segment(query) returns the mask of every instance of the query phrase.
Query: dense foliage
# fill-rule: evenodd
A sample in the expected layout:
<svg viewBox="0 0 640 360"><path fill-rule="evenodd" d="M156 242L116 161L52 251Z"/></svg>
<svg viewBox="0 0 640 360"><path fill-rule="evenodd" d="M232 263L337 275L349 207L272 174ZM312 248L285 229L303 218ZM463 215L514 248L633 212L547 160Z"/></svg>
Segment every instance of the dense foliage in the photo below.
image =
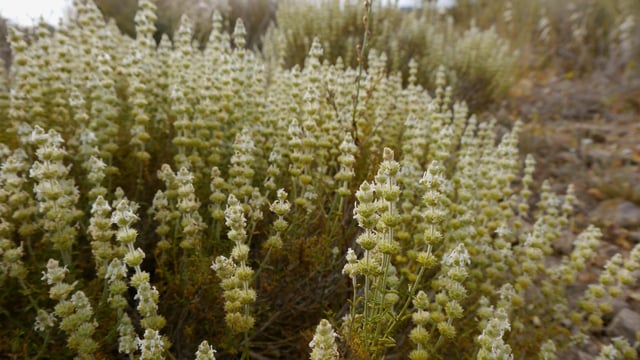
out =
<svg viewBox="0 0 640 360"><path fill-rule="evenodd" d="M12 28L9 33L14 62L0 85L0 142L0 319L0 354L21 358L193 358L257 358L374 359L393 354L404 358L553 359L584 343L612 309L612 301L640 275L640 245L626 257L616 254L579 300L567 298L566 291L594 255L601 235L597 228L576 229L572 219L576 197L572 186L558 196L547 181L534 193L534 157L518 154L519 122L500 134L495 121L479 121L456 96L456 88L485 77L477 96L508 90L516 56L494 30L473 27L466 32L440 32L449 22L441 19L425 25L420 17L403 18L403 34L425 32L428 41L439 41L440 54L418 45L424 53L413 62L399 48L403 39L379 49L377 41L345 36L346 44L361 43L352 54L332 37L304 40L288 12L308 5L281 4L278 29L268 32L263 54L248 50L242 20L229 35L218 12L213 16L211 33L203 50L194 42L190 19L184 16L173 38L154 42L156 8L152 0L139 0L135 39L121 34L91 2L74 2L77 17L52 31L43 23L26 42L26 35ZM617 338L602 346L602 358L637 358L632 339ZM562 235L573 237L573 250L559 262L550 264L551 243ZM285 45L301 41L309 49L300 66L287 67ZM370 20L377 10L366 1L363 34L381 30L393 17ZM418 80L429 78L434 90L430 94Z"/></svg>

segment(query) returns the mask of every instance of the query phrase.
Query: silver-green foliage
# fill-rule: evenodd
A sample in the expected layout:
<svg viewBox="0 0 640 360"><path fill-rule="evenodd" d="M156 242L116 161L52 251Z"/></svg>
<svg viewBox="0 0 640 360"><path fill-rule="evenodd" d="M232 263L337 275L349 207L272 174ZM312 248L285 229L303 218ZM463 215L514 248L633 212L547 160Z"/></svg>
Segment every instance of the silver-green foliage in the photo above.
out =
<svg viewBox="0 0 640 360"><path fill-rule="evenodd" d="M324 314L319 305L297 290L312 277L320 282L309 288L349 306L326 305L335 316L321 322L311 343L311 358L372 358L395 352L417 359L474 354L483 359L554 353L601 323L610 300L635 281L640 259L638 246L626 260L617 254L579 304L573 307L564 292L593 256L601 233L591 226L575 237L575 250L558 265L546 266L552 243L570 226L575 195L572 187L561 197L543 185L539 203L532 207L533 157L523 162L516 147L520 124L497 140L495 121L478 122L463 103L454 102L442 68L434 74L437 87L432 96L411 80L405 88L399 75L386 75L383 56L370 51L369 68L355 87L356 69L323 62L321 43L314 42L304 67L285 70L244 49L244 28L239 22L232 37L222 32L219 16L205 51L197 51L186 18L171 45L165 37L156 48L148 25L154 20L152 2L141 1L138 40L123 36L89 3L76 2L77 18L52 32L40 31L31 45L14 29L10 38L16 59L10 75L9 109L1 120L10 137L0 154L0 238L2 305L29 314L10 323L13 333L28 332L32 343L4 351L27 357L54 347L67 347L80 358L119 352L146 359L164 358L170 352L215 358L210 341L223 352L250 357L254 337L268 330L268 324L305 306L318 306L317 318L286 324L298 330L311 330ZM617 339L605 352L634 350ZM534 318L543 320L549 331L540 331L528 325ZM66 344L56 335L56 321L65 334ZM23 297L28 306L8 302L13 297Z"/></svg>

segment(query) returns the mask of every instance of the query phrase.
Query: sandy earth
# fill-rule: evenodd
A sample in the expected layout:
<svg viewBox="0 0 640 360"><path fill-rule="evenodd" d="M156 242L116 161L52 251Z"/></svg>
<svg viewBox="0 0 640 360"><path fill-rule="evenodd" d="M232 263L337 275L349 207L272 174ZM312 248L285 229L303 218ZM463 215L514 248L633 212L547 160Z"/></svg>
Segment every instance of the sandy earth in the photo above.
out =
<svg viewBox="0 0 640 360"><path fill-rule="evenodd" d="M499 123L507 127L517 119L523 120L524 125L520 140L521 154L533 153L537 162L535 178L538 185L545 179L550 179L554 190L562 194L570 183L575 184L578 201L574 233L579 232L591 223L600 227L604 234L603 242L589 270L580 276L579 283L571 291L578 298L584 290L587 282L597 281L598 274L607 260L614 254L620 252L626 256L633 247L640 242L640 71L615 77L599 73L580 79L564 77L548 77L543 80L523 80L515 88L513 96L493 112ZM605 318L605 326L601 332L594 332L594 342L599 342L602 335L616 336L640 330L640 287L638 282L635 287L627 289L623 299L614 301L614 313ZM558 257L571 251L572 234L568 233L554 245ZM568 356L580 360L593 359L597 352L597 347L592 344ZM622 319L633 320L623 324Z"/></svg>

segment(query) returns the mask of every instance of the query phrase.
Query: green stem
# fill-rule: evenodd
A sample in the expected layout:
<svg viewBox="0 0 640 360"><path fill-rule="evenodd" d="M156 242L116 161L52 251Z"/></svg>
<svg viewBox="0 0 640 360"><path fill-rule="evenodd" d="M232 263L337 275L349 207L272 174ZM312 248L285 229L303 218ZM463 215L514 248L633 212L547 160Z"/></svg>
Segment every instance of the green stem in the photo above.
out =
<svg viewBox="0 0 640 360"><path fill-rule="evenodd" d="M209 228L213 230L209 232L209 242L208 246L214 243L218 243L220 239L221 222L218 220L212 218ZM211 248L207 248L208 251Z"/></svg>
<svg viewBox="0 0 640 360"><path fill-rule="evenodd" d="M365 275L364 299L363 322L363 327L364 339L368 339L367 334L368 336L368 326L370 314L369 304L370 298L369 300L370 294L370 279L368 275ZM369 255L369 251L365 251L365 262L368 268L370 262ZM366 231L369 232L369 230Z"/></svg>
<svg viewBox="0 0 640 360"><path fill-rule="evenodd" d="M136 180L136 188L134 196L134 199L138 199L140 198L140 194L143 190L144 186L143 176L144 172L144 162L140 159L140 164L138 172L138 176ZM144 147L143 147L138 151L144 151Z"/></svg>
<svg viewBox="0 0 640 360"><path fill-rule="evenodd" d="M383 313L385 306L385 295L387 283L387 279L390 265L391 258L390 254L383 254L383 261L382 265L383 269L383 276L381 280L381 285L378 290L378 295L380 298L380 305L378 314ZM391 226L383 235L383 240L386 244L390 244L393 242L394 232L393 228ZM394 202L387 202L388 206L387 207L388 213L393 217L394 207ZM382 321L378 321L376 328L375 335L377 340L380 329L382 325ZM393 183L387 179L387 186L390 191L392 189Z"/></svg>
<svg viewBox="0 0 640 360"><path fill-rule="evenodd" d="M183 249L182 252L180 259L179 268L179 278L180 288L184 290L186 286L185 284L185 280L184 275L186 273L185 268L186 270L186 249Z"/></svg>
<svg viewBox="0 0 640 360"><path fill-rule="evenodd" d="M265 256L259 266L257 271L255 272L254 277L255 281L257 281L260 273L265 268L273 248L274 247L269 247Z"/></svg>
<svg viewBox="0 0 640 360"><path fill-rule="evenodd" d="M382 262L383 272L382 283L379 291L381 291L382 299L381 305L384 306L384 294L386 286L386 283L388 275L388 271L390 264L390 254L384 254L383 257L383 264ZM391 244L394 235L393 228L389 228L383 235L384 242L387 244ZM389 214L393 215L393 203L389 203L388 208Z"/></svg>
<svg viewBox="0 0 640 360"><path fill-rule="evenodd" d="M65 265L69 266L71 268L72 266L72 262L70 252L67 250L61 250L61 256L63 261Z"/></svg>
<svg viewBox="0 0 640 360"><path fill-rule="evenodd" d="M18 281L21 286L25 292L26 295L31 304L34 308L37 311L39 308L36 301L35 301L31 295L31 290L22 279L18 279Z"/></svg>
<svg viewBox="0 0 640 360"><path fill-rule="evenodd" d="M32 263L35 263L35 253L32 246L32 240L31 236L28 236L25 241L27 245L27 250Z"/></svg>
<svg viewBox="0 0 640 360"><path fill-rule="evenodd" d="M173 229L174 231L173 238L171 243L172 245L170 249L171 249L171 254L173 265L174 271L174 275L178 275L182 280L182 275L179 268L180 265L178 259L176 259L176 251L177 253L176 245L179 244L178 239L178 233L180 224L180 220L179 218L175 220Z"/></svg>
<svg viewBox="0 0 640 360"><path fill-rule="evenodd" d="M438 337L438 339L435 344L431 349L433 354L437 353L437 350L442 343L443 336L440 334ZM450 318L449 321L450 323Z"/></svg>
<svg viewBox="0 0 640 360"><path fill-rule="evenodd" d="M328 239L332 239L333 237L333 233L335 229L337 224L336 224L332 221L332 217L337 205L339 204L338 208L341 212L343 199L340 195L336 194L332 203L332 205L327 215L327 220L329 225L328 238Z"/></svg>
<svg viewBox="0 0 640 360"><path fill-rule="evenodd" d="M392 322L388 325L387 330L384 334L385 339L392 332L399 322L403 314L407 309L412 300L414 295L425 269L422 265L419 270L419 271L413 284L408 288L409 292L408 296L403 306L396 316L393 318Z"/></svg>
<svg viewBox="0 0 640 360"><path fill-rule="evenodd" d="M242 359L249 359L249 340L248 331L245 331L243 336L244 336L242 355ZM247 319L250 315L250 307L247 303L244 306L244 314ZM249 286L248 282L245 281L243 285L245 293L249 290ZM241 267L245 267L246 266L244 261L241 262Z"/></svg>
<svg viewBox="0 0 640 360"><path fill-rule="evenodd" d="M353 294L352 295L352 303L350 311L351 321L353 322L355 318L355 309L357 301L357 284L356 279L354 276L352 279ZM352 326L349 328L353 328Z"/></svg>
<svg viewBox="0 0 640 360"><path fill-rule="evenodd" d="M50 332L48 329L45 333L45 337L42 345L40 349L36 355L33 359L35 360L40 358L43 354L46 349L46 345L48 344L50 337Z"/></svg>
<svg viewBox="0 0 640 360"><path fill-rule="evenodd" d="M256 221L250 221L250 229L248 233L247 245L249 246L251 245L252 237L253 235L257 224Z"/></svg>
<svg viewBox="0 0 640 360"><path fill-rule="evenodd" d="M112 180L113 174L112 174L108 176L107 181L107 191L110 191L112 188ZM110 153L109 153L107 161L108 165L107 163L108 168L111 168L113 164L113 155Z"/></svg>

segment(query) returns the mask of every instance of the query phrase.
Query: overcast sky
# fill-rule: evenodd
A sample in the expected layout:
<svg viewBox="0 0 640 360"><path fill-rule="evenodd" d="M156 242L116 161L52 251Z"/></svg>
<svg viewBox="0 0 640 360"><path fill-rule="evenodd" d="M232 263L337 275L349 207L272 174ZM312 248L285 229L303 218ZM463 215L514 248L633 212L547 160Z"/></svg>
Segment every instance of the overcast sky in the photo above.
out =
<svg viewBox="0 0 640 360"><path fill-rule="evenodd" d="M31 25L42 17L49 23L55 25L63 15L65 8L71 5L71 0L0 0L0 14L11 21L23 25Z"/></svg>
<svg viewBox="0 0 640 360"><path fill-rule="evenodd" d="M0 14L11 21L25 26L35 24L41 16L47 22L53 25L57 24L59 19L63 16L65 9L70 6L72 0L0 0ZM399 0L399 5L409 5L422 2L419 0ZM455 0L437 0L441 4L450 4Z"/></svg>

